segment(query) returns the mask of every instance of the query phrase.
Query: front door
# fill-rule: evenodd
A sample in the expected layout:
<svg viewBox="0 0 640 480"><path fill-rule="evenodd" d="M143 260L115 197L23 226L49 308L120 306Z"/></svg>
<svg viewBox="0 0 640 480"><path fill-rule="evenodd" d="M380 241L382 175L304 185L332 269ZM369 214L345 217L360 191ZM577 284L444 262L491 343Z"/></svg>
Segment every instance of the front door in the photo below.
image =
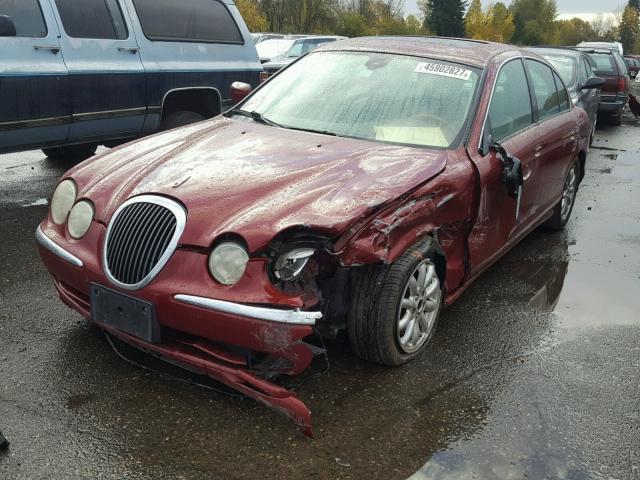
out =
<svg viewBox="0 0 640 480"><path fill-rule="evenodd" d="M133 137L141 132L146 112L146 81L136 38L130 26L128 12L119 0L51 0L57 9L56 13L59 23L66 33L61 39L62 54L69 71L72 102L73 123L70 130L69 141L75 143L94 140Z"/></svg>
<svg viewBox="0 0 640 480"><path fill-rule="evenodd" d="M24 149L31 147L42 147L64 143L68 136L70 117L70 105L68 100L67 79L67 71L61 54L56 26L48 0L43 0L41 5L38 0L0 0L0 15L5 16L4 25L12 25L0 39L0 153Z"/></svg>
<svg viewBox="0 0 640 480"><path fill-rule="evenodd" d="M526 227L535 208L537 193L535 188L529 188L532 178L538 174L536 152L532 146L538 141L538 129L534 122L534 112L527 79L522 58L516 58L503 65L497 77L484 130L485 137L490 135L493 141L499 143L507 152L520 160L526 180L522 192L519 204L517 199L510 195L507 186L503 180L503 164L498 154L491 150L470 149L469 154L479 173L480 181L480 194L478 215L468 240L469 250L470 274L474 275L485 268L501 255Z"/></svg>

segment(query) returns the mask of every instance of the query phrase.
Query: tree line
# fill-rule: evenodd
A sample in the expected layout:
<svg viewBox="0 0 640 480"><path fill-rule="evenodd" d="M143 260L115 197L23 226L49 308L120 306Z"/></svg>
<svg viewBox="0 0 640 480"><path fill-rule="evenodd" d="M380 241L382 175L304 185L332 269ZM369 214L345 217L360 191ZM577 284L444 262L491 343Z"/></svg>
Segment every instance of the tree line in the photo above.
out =
<svg viewBox="0 0 640 480"><path fill-rule="evenodd" d="M556 0L513 0L509 6L499 1L483 8L481 0L419 0L420 16L404 16L404 0L236 0L237 5L251 31L267 31L287 33L302 33L333 34L351 37L371 35L433 35L463 37L524 45L575 45L583 41L620 41L628 52L640 53L640 0L629 0L627 6L615 18L601 15L589 22L576 18L559 21Z"/></svg>

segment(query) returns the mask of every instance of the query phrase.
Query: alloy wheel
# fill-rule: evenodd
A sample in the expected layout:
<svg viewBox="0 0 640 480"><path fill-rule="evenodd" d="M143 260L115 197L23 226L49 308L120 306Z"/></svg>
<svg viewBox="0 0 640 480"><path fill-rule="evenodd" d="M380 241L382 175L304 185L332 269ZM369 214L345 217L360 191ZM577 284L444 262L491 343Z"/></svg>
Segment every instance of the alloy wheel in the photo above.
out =
<svg viewBox="0 0 640 480"><path fill-rule="evenodd" d="M430 260L426 259L419 264L409 278L405 286L402 299L398 310L396 334L399 347L404 352L408 354L416 352L427 342L433 331L441 304L442 289L434 265Z"/></svg>
<svg viewBox="0 0 640 480"><path fill-rule="evenodd" d="M567 221L572 209L576 197L578 181L577 166L575 163L568 172L563 191L561 205L561 219L564 223Z"/></svg>

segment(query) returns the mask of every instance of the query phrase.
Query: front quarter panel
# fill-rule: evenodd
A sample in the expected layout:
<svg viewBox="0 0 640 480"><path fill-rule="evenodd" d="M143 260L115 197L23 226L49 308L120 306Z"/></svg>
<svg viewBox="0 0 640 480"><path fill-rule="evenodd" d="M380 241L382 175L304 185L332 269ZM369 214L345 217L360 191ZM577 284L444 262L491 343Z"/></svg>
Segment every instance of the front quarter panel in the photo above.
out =
<svg viewBox="0 0 640 480"><path fill-rule="evenodd" d="M474 171L462 148L454 152L449 152L446 169L439 175L403 199L386 208L368 220L354 233L352 229L336 242L336 248L341 250L340 261L343 266L353 266L378 263L393 263L410 247L428 234L436 237L446 257L446 285L449 293L461 285L466 269L466 237L469 230L474 194Z"/></svg>

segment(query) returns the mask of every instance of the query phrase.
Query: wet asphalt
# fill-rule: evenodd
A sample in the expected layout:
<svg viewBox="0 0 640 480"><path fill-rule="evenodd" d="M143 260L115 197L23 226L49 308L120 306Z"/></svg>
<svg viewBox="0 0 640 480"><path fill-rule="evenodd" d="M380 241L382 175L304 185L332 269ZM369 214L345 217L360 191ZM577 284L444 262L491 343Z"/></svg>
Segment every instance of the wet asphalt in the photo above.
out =
<svg viewBox="0 0 640 480"><path fill-rule="evenodd" d="M249 400L235 398L156 371L161 367L142 358L134 358L154 371L129 363L115 353L103 335L60 302L35 250L34 230L47 211L46 201L59 177L72 165L54 163L37 151L0 156L0 429L12 444L0 454L0 479L348 479L640 479L640 122L628 117L623 127L602 126L588 160L587 171L568 230L559 234L536 230L481 277L442 317L432 347L410 365L392 370L358 361L343 344L329 344L329 370L320 366L291 385L313 411L316 439L303 438L285 418ZM134 352L120 351L131 360Z"/></svg>

